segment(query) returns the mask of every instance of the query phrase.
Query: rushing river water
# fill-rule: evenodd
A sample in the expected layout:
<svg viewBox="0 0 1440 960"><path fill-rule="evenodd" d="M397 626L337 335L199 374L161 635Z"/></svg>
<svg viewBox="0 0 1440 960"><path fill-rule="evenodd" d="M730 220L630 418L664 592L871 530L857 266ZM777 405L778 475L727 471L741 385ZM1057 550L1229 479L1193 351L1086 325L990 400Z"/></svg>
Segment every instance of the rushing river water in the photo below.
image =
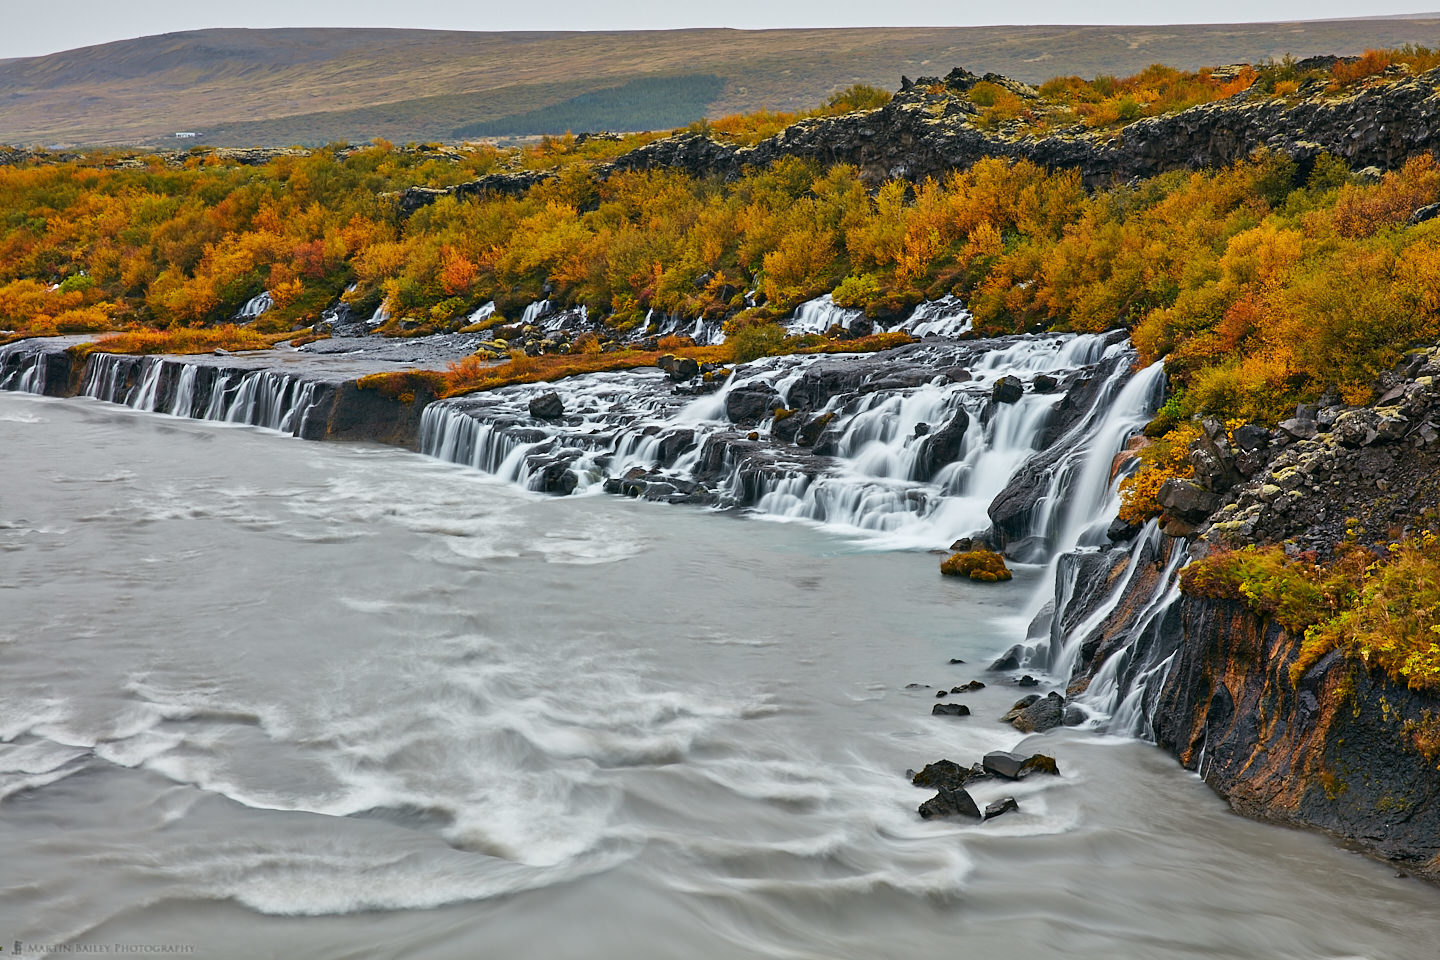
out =
<svg viewBox="0 0 1440 960"><path fill-rule="evenodd" d="M989 958L1432 958L1440 935L1438 892L1313 835L1245 821L1154 747L1071 728L1025 741L1057 757L1064 776L975 787L980 804L1013 793L1022 809L989 823L920 821L905 770L945 756L966 764L1023 738L994 719L1019 695L978 666L1017 638L1041 574L1025 570L1006 586L941 581L932 553L881 551L814 528L601 496L547 499L463 468L386 448L305 443L246 427L173 419L94 402L0 394L0 943L189 945L202 957L911 957L950 952ZM934 690L980 676L991 681L964 719L930 717Z"/></svg>

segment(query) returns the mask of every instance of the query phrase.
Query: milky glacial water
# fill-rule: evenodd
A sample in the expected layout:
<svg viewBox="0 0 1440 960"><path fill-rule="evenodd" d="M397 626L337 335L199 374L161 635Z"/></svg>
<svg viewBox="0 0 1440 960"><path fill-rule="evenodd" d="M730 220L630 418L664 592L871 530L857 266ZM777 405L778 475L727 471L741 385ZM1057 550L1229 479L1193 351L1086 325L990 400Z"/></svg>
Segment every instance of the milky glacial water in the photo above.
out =
<svg viewBox="0 0 1440 960"><path fill-rule="evenodd" d="M96 944L189 944L202 957L904 957L954 953L991 958L1433 958L1440 935L1440 892L1311 834L1246 821L1153 746L1071 729L1026 739L994 719L1021 693L980 668L1019 635L1040 573L995 586L943 581L926 551L881 551L810 526L604 497L546 499L461 467L382 447L307 443L248 427L175 419L88 401L0 394L0 943L57 945L56 955ZM1015 746L1056 755L1063 777L975 787L980 804L1013 793L1022 810L988 823L920 821L905 770L945 756L964 763ZM932 718L933 689L978 677L991 686L963 697L974 717Z"/></svg>

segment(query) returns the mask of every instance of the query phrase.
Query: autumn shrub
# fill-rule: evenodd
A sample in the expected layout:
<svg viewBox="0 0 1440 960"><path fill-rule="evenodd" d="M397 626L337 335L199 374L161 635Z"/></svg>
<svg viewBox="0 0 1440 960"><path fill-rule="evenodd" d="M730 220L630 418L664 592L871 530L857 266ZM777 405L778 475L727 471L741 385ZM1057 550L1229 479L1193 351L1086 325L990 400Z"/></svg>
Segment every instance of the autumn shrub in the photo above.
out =
<svg viewBox="0 0 1440 960"><path fill-rule="evenodd" d="M174 328L166 330L133 330L102 338L92 343L82 345L82 352L100 352L122 354L194 354L212 352L217 349L232 351L261 350L271 348L282 336L267 336L247 327L227 325L214 328Z"/></svg>
<svg viewBox="0 0 1440 960"><path fill-rule="evenodd" d="M727 334L726 344L731 350L731 362L744 363L769 355L785 352L788 336L784 328L773 322L747 324Z"/></svg>
<svg viewBox="0 0 1440 960"><path fill-rule="evenodd" d="M1013 576L999 553L985 549L979 549L955 553L940 564L941 574L948 576L967 577L972 580L984 582L1009 581Z"/></svg>
<svg viewBox="0 0 1440 960"><path fill-rule="evenodd" d="M1301 640L1298 657L1288 669L1292 683L1333 650L1416 690L1440 693L1440 542L1433 533L1428 532L1391 544L1380 558L1356 544L1345 545L1332 562L1321 564L1311 557L1289 557L1279 545L1216 552L1187 566L1181 576L1182 590L1193 596L1241 601L1257 614L1272 618Z"/></svg>
<svg viewBox="0 0 1440 960"><path fill-rule="evenodd" d="M1200 435L1199 427L1191 421L1176 425L1138 452L1139 467L1120 483L1121 504L1118 516L1125 522L1138 525L1161 514L1161 508L1156 498L1163 484L1173 478L1187 478L1193 475L1193 468L1188 459L1189 443Z"/></svg>

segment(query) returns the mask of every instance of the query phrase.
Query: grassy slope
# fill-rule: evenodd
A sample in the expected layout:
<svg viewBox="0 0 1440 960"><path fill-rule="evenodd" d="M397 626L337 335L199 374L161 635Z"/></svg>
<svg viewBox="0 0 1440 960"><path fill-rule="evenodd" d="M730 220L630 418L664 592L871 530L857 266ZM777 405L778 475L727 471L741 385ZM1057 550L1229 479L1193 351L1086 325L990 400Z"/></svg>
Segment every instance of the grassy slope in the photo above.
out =
<svg viewBox="0 0 1440 960"><path fill-rule="evenodd" d="M836 90L860 81L894 89L900 75L943 74L955 65L1037 81L1059 74L1131 73L1157 61L1183 68L1293 54L1348 53L1405 43L1440 44L1440 20L1383 19L1302 23L1157 27L1043 27L833 29L827 30L498 33L359 29L207 30L130 40L46 56L0 61L0 141L109 143L171 138L175 130L204 130L210 142L241 145L366 139L379 134L398 141L447 137L457 126L517 114L645 75L714 73L728 81L708 111L711 116L766 107L780 110L812 106Z"/></svg>

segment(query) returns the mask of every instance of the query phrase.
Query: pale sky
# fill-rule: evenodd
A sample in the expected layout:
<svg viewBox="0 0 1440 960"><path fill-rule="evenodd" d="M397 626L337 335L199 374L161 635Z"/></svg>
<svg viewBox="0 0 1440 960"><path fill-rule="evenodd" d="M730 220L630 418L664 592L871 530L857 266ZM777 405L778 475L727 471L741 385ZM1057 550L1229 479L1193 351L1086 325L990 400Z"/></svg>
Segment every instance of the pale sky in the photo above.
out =
<svg viewBox="0 0 1440 960"><path fill-rule="evenodd" d="M660 29L709 26L752 28L848 26L946 26L1097 23L1103 24L1210 23L1364 17L1440 10L1440 0L1373 0L1208 0L1202 3L1162 3L1133 0L1015 0L1009 3L885 4L869 0L729 0L715 4L692 4L667 0L545 0L529 3L489 0L245 0L233 3L185 3L174 0L0 0L0 58L36 55L139 36L210 27L347 26L428 28L462 30L555 30Z"/></svg>

